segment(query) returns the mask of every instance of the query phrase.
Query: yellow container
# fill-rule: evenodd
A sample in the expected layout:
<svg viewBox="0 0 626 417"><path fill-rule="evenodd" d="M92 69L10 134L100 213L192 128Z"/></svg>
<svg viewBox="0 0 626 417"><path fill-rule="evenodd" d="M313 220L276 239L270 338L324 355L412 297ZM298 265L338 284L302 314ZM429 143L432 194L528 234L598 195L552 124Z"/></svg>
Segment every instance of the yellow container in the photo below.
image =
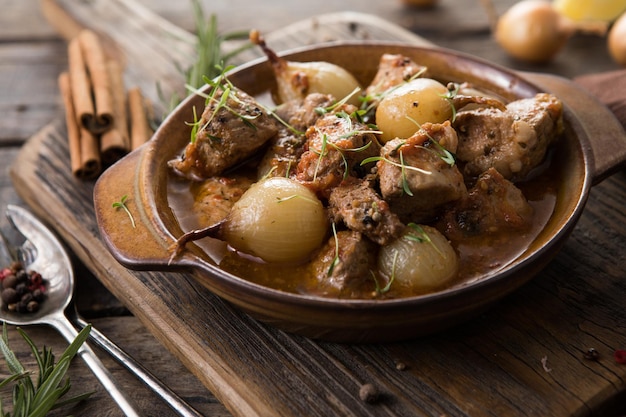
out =
<svg viewBox="0 0 626 417"><path fill-rule="evenodd" d="M584 22L610 22L618 18L626 9L626 0L554 0L553 4L556 10L563 15L575 21Z"/></svg>

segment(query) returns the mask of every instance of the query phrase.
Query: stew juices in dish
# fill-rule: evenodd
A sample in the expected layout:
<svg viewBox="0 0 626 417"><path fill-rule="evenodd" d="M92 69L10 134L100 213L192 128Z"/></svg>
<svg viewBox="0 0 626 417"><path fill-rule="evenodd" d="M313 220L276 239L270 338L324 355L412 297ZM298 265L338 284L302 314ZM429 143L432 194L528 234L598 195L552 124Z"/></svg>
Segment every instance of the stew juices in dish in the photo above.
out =
<svg viewBox="0 0 626 417"><path fill-rule="evenodd" d="M325 297L370 299L410 297L465 283L499 270L522 253L543 227L554 207L557 180L550 163L550 152L562 131L562 102L550 93L507 103L467 85L440 80L425 67L400 54L381 55L377 73L369 85L361 86L348 71L328 63L293 63L279 59L257 37L256 42L267 52L278 80L271 107L263 105L222 76L213 81L213 88L207 93L205 110L193 122L191 141L171 163L170 204L185 230L206 229L181 236L176 251L183 251L186 243L195 239L222 269L254 282L277 289Z"/></svg>

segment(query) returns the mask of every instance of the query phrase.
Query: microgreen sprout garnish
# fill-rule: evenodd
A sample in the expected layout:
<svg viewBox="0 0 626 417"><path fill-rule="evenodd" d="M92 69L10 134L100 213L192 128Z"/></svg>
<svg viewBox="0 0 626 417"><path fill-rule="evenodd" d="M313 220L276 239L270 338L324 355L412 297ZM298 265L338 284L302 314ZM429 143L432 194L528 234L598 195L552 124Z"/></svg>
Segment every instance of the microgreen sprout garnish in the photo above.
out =
<svg viewBox="0 0 626 417"><path fill-rule="evenodd" d="M350 98L360 91L360 87L356 87L353 91L342 99L338 101L327 107L317 107L314 111L319 115L323 115L327 113L329 113L333 111L337 108L347 103Z"/></svg>
<svg viewBox="0 0 626 417"><path fill-rule="evenodd" d="M380 101L381 101L388 95L405 84L410 82L415 79L420 78L428 69L424 67L403 82L388 88L380 93L376 93L367 95L360 97L361 105L361 109L363 112L363 114L368 114L373 111ZM381 87L378 85L372 89L376 90Z"/></svg>
<svg viewBox="0 0 626 417"><path fill-rule="evenodd" d="M300 194L294 194L286 197L281 197L276 199L277 204L278 203L282 203L298 198L316 205L319 203L317 201L310 198L302 195Z"/></svg>
<svg viewBox="0 0 626 417"><path fill-rule="evenodd" d="M440 250L434 243L426 232L420 225L413 223L409 223L408 226L416 233L408 233L403 236L404 239L421 243L428 243L443 257L445 256Z"/></svg>
<svg viewBox="0 0 626 417"><path fill-rule="evenodd" d="M229 100L237 104L246 109L248 105L238 97L236 88L227 77L226 73L232 69L232 66L223 67L218 65L217 67L221 69L220 75L213 79L209 79L208 77L204 77L205 83L212 87L208 94L202 91L194 89L189 84L187 88L193 91L198 95L205 98L206 107L214 103L214 108L206 122L196 129L195 135L205 130L216 116L220 110L224 109L240 119L249 127L253 129L258 128L251 122L262 114L257 110L249 112L252 114L245 114L238 111L228 104ZM210 135L207 136L212 140L219 142L221 138ZM221 91L221 96L217 96Z"/></svg>
<svg viewBox="0 0 626 417"><path fill-rule="evenodd" d="M405 164L402 150L398 149L405 143L401 143L396 149L398 153L400 162L398 162L391 160L383 156L375 156L366 158L361 162L361 166L369 163L381 161L388 163L401 169L402 184L403 190L408 196L414 196L409 186L407 175L407 170L418 172L425 175L431 175L432 172L421 168Z"/></svg>
<svg viewBox="0 0 626 417"><path fill-rule="evenodd" d="M333 236L335 243L335 255L327 272L327 276L331 276L335 267L339 264L340 260L339 255L339 242L336 229L336 225L333 221L331 225L332 228Z"/></svg>
<svg viewBox="0 0 626 417"><path fill-rule="evenodd" d="M423 131L428 138L430 143L437 148L436 150L422 146L422 148L435 153L446 163L451 166L454 166L456 161L453 154L432 137L427 131L423 129L419 122L409 116L405 117L415 124L418 128Z"/></svg>
<svg viewBox="0 0 626 417"><path fill-rule="evenodd" d="M197 111L195 106L194 105L192 109L193 115L193 123L190 123L186 122L186 124L190 125L192 129L191 128L190 137L190 143L194 143L196 141L198 129L199 129L200 122L197 115Z"/></svg>
<svg viewBox="0 0 626 417"><path fill-rule="evenodd" d="M52 409L87 399L93 393L86 393L66 399L61 398L68 393L71 387L69 377L63 381L72 360L88 336L91 329L91 325L86 326L76 337L55 363L55 358L51 350L45 346L40 351L29 336L21 329L17 328L18 332L30 347L38 365L39 373L36 384L32 380L30 374L9 347L6 323L3 322L2 338L0 338L0 350L4 356L11 375L0 382L0 389L13 383L13 417L43 417ZM0 400L0 414L4 417L11 417L10 413L4 411L3 406L4 402Z"/></svg>
<svg viewBox="0 0 626 417"><path fill-rule="evenodd" d="M129 218L131 222L132 227L134 228L136 227L134 219L127 205L127 201L128 197L127 195L123 195L119 201L112 203L112 207L116 209L121 209L125 211Z"/></svg>
<svg viewBox="0 0 626 417"><path fill-rule="evenodd" d="M450 82L447 85L447 92L441 96L446 99L449 103L451 107L452 117L451 115L451 120L453 123L456 119L456 108L454 104L454 99L457 95L460 89L460 84Z"/></svg>
<svg viewBox="0 0 626 417"><path fill-rule="evenodd" d="M376 289L377 294L384 294L388 292L390 290L391 286L395 279L395 271L397 263L397 259L399 254L398 251L394 251L394 255L392 265L392 272L391 276L389 280L385 286L381 288L375 274L371 271L373 277Z"/></svg>

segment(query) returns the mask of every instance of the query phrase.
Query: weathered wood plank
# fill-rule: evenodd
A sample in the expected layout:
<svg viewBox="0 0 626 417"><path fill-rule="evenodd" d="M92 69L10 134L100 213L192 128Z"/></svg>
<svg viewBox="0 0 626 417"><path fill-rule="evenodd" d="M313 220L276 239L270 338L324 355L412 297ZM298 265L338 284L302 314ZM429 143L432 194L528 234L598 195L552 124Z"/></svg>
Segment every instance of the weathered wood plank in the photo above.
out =
<svg viewBox="0 0 626 417"><path fill-rule="evenodd" d="M211 393L205 389L191 373L187 372L181 363L157 341L135 317L121 317L94 319L90 322L106 335L115 335L113 341L138 360L182 398L201 413L208 416L226 416L230 415ZM83 362L77 358L72 364L67 374L72 385L69 396L87 392L94 392L90 399L74 407L63 408L52 412L50 416L65 416L72 412L76 415L121 416L121 412L105 390ZM132 399L147 416L177 416L159 397L154 394L97 346L92 347L117 382L128 392L132 392ZM44 326L31 326L22 328L39 348L46 346L58 357L67 346L66 341L52 328ZM17 331L9 331L9 344L15 352L31 352ZM37 365L31 353L19 355L19 359L27 369L37 375ZM4 367L1 375L5 377Z"/></svg>

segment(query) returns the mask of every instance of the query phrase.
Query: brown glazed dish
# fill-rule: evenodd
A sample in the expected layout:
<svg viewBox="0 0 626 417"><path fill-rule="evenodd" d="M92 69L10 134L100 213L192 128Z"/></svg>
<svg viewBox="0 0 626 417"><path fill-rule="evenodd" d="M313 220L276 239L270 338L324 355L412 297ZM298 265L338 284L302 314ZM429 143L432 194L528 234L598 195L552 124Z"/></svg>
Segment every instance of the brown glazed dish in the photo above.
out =
<svg viewBox="0 0 626 417"><path fill-rule="evenodd" d="M123 266L138 270L190 270L200 283L216 294L262 321L291 332L314 338L342 342L381 342L408 339L443 329L471 318L530 280L554 257L575 225L583 209L591 186L622 167L626 159L626 135L613 114L586 93L568 81L557 77L537 74L520 74L456 52L391 43L333 43L291 52L283 56L292 61L329 61L350 70L364 86L371 80L382 53L401 53L426 66L439 78L451 81L467 81L509 100L533 96L542 91L552 92L565 103L565 132L553 156L561 179L554 211L543 230L518 258L505 267L471 282L422 296L384 300L339 300L283 292L256 284L221 270L198 245L190 243L183 255L170 262L171 246L184 233L168 199L168 179L171 175L166 163L177 155L189 140L192 106L203 109L204 99L198 96L188 98L165 120L151 141L106 171L97 182L94 196L97 219L102 236L112 254ZM228 76L232 83L254 96L266 93L276 85L271 67L264 58L236 69ZM110 207L123 195L128 195L136 224L135 228Z"/></svg>

